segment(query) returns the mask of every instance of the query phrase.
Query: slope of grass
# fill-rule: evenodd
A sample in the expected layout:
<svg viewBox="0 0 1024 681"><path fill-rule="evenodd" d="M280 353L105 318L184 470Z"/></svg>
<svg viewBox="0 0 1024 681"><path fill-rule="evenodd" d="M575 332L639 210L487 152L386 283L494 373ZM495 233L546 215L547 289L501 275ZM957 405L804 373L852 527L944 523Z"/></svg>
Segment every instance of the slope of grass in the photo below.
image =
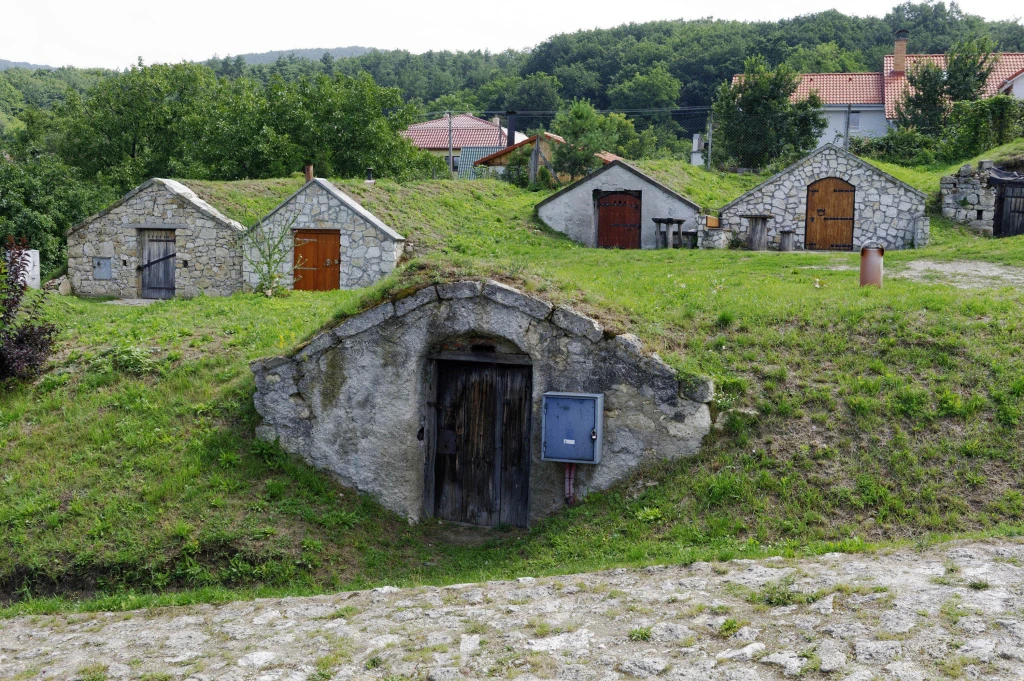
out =
<svg viewBox="0 0 1024 681"><path fill-rule="evenodd" d="M651 160L634 162L635 166L671 189L695 202L707 211L714 212L764 180L768 175L754 174L741 175L715 171L708 171L701 167L693 166L679 160Z"/></svg>
<svg viewBox="0 0 1024 681"><path fill-rule="evenodd" d="M879 168L916 188L929 194L936 194L939 189L939 181L942 176L955 174L965 163L969 163L976 168L979 160L991 160L997 163L1004 163L1009 162L1018 165L1024 165L1024 138L1020 138L1004 145L994 148L967 161L950 165L916 166L908 167L867 158L864 159Z"/></svg>
<svg viewBox="0 0 1024 681"><path fill-rule="evenodd" d="M48 373L30 385L3 387L0 402L0 597L14 604L7 613L74 607L122 608L273 593L303 593L365 585L455 582L649 563L863 548L873 542L962 533L1017 532L1024 515L1021 472L1024 389L1022 293L1013 288L966 291L890 278L882 290L858 288L855 255L728 251L613 251L582 248L537 224L532 213L539 196L496 182L437 182L407 184L344 182L340 186L408 237L412 260L389 280L367 292L297 293L275 300L240 294L228 299L175 300L135 309L76 299L50 298L46 310L62 327L59 353ZM323 325L410 284L456 276L497 276L544 297L580 307L616 330L632 330L681 372L707 374L718 382L715 413L742 406L757 415L731 414L697 457L638 471L632 480L542 522L529 531L472 532L435 523L412 525L255 439L248 360L287 351ZM1015 257L1018 239L980 242L939 223L935 248L893 255L893 262L971 250L988 258ZM200 185L200 192L230 198L235 211L288 192L285 182ZM78 606L47 594L90 599Z"/></svg>

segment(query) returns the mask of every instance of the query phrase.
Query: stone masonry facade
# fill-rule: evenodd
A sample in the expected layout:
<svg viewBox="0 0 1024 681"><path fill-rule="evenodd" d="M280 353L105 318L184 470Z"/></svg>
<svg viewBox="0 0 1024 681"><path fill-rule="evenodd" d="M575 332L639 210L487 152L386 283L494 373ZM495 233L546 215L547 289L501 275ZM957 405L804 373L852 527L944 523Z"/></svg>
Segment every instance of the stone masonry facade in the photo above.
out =
<svg viewBox="0 0 1024 681"><path fill-rule="evenodd" d="M988 184L989 176L988 172L993 166L992 161L980 161L977 171L973 170L971 164L964 164L956 175L945 176L940 179L940 193L942 216L968 226L979 233L990 236L993 234L994 214L996 199L996 190Z"/></svg>
<svg viewBox="0 0 1024 681"><path fill-rule="evenodd" d="M146 229L175 229L175 294L183 298L201 295L226 296L242 289L242 257L238 243L243 226L221 214L182 184L172 180L155 178L139 186L114 205L70 230L68 236L68 274L74 293L87 296L139 297L141 288L140 231ZM109 279L94 278L94 258L109 259Z"/></svg>
<svg viewBox="0 0 1024 681"><path fill-rule="evenodd" d="M721 213L722 227L734 238L746 241L749 223L745 215L771 215L768 225L768 239L770 246L778 247L781 229L793 229L796 249L804 248L808 186L814 182L831 177L840 178L856 188L853 240L855 250L868 241L877 241L890 250L926 246L929 238L929 223L924 214L926 195L834 145L827 144L722 208Z"/></svg>
<svg viewBox="0 0 1024 681"><path fill-rule="evenodd" d="M466 338L492 338L514 348L532 364L531 462L529 476L529 518L534 521L564 504L563 466L540 460L542 395L549 390L605 394L604 443L601 463L578 468L576 486L580 495L618 483L645 461L694 455L711 426L709 407L714 387L703 379L680 381L673 370L655 355L646 354L635 335L608 336L595 321L576 312L524 294L498 282L467 281L427 287L399 300L386 302L319 334L295 355L258 360L251 365L256 381L255 405L263 420L256 433L265 440L279 440L284 448L351 487L374 495L384 506L414 521L433 512L424 504L425 464L431 439L431 362L438 349Z"/></svg>
<svg viewBox="0 0 1024 681"><path fill-rule="evenodd" d="M328 181L320 178L314 178L261 221L262 226L276 234L281 230L338 230L340 239L340 289L351 289L369 286L393 271L402 254L405 239ZM287 288L293 287L294 241L289 241L292 246L282 268L282 285ZM257 282L247 262L244 266L246 280L251 286Z"/></svg>

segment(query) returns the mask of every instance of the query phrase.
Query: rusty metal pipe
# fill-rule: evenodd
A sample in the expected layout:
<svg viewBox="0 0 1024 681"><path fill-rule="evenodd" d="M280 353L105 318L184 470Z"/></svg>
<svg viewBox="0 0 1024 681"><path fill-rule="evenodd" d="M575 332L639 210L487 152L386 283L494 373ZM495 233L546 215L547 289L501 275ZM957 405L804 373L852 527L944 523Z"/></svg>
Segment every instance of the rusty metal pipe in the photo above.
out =
<svg viewBox="0 0 1024 681"><path fill-rule="evenodd" d="M883 283L884 257L884 247L877 242L872 241L863 245L861 249L860 274L860 286L876 286L881 288Z"/></svg>

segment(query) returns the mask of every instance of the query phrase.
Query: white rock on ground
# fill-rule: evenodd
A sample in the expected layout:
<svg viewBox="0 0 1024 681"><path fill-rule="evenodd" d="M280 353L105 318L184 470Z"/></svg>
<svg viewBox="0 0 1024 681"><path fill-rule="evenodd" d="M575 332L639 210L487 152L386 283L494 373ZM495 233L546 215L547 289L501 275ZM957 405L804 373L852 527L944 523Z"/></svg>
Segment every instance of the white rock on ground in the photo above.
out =
<svg viewBox="0 0 1024 681"><path fill-rule="evenodd" d="M912 681L943 678L942 662L964 667L964 678L1006 681L1024 678L1024 543L988 541L946 544L920 552L904 549L881 555L829 555L799 560L773 559L624 570L442 588L380 589L316 597L274 599L118 613L71 614L0 619L0 679L73 680L104 667L107 680L166 679L170 681L294 681L405 678L445 680L518 677L522 679L555 678L570 681L605 681L650 678L671 681L781 681L794 675L855 681ZM763 609L744 596L782 577L793 579L794 590L825 595L814 603ZM718 631L729 618L748 625L728 638ZM983 574L989 589L970 589L968 577ZM329 677L318 675L316 663L333 655Z"/></svg>

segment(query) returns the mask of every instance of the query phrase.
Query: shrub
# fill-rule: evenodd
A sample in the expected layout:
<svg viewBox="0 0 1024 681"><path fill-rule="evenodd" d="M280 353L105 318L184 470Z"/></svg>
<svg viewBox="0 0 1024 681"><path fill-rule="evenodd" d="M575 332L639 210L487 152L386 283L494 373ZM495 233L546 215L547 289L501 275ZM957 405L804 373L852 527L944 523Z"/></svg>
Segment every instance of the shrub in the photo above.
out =
<svg viewBox="0 0 1024 681"><path fill-rule="evenodd" d="M851 137L849 144L850 150L855 154L905 166L930 165L936 161L936 145L934 137L922 133L913 128L889 129L882 138Z"/></svg>
<svg viewBox="0 0 1024 681"><path fill-rule="evenodd" d="M50 354L57 330L55 326L43 320L41 296L28 295L27 278L29 262L25 239L16 241L13 237L9 237L6 250L0 258L0 380L11 377L25 378L36 373Z"/></svg>

